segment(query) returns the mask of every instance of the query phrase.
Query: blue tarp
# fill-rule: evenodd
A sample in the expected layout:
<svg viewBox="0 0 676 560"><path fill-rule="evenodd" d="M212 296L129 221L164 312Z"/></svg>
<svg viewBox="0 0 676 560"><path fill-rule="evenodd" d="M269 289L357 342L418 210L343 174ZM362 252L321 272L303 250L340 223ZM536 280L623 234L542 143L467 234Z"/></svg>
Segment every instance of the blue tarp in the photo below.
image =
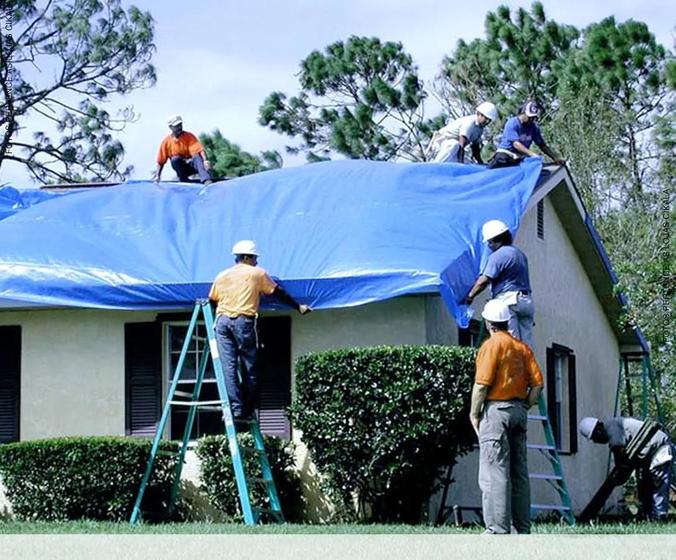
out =
<svg viewBox="0 0 676 560"><path fill-rule="evenodd" d="M468 324L467 309L456 305L469 289L487 252L480 235L481 226L487 219L503 219L515 232L541 172L541 158L530 158L518 167L488 171L482 166L451 164L409 164L347 160L321 163L260 173L204 187L182 184L128 183L113 187L77 190L64 195L32 191L0 192L0 306L85 307L127 309L162 309L188 306L206 293L216 273L232 264L230 248L237 239L254 239L261 253L259 263L297 299L318 309L352 306L413 293L441 293L460 326Z"/></svg>

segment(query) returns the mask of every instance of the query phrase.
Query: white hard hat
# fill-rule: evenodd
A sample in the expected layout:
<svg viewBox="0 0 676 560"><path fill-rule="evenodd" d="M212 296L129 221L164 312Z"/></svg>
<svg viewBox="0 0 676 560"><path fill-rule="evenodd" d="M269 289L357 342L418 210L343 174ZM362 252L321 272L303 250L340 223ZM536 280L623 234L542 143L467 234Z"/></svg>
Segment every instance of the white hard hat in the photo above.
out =
<svg viewBox="0 0 676 560"><path fill-rule="evenodd" d="M490 102L483 102L476 107L476 111L482 114L488 118L492 121L497 120L498 116L497 110L494 104Z"/></svg>
<svg viewBox="0 0 676 560"><path fill-rule="evenodd" d="M585 417L580 421L578 426L580 434L587 439L591 439L591 436L599 421L597 418L591 417Z"/></svg>
<svg viewBox="0 0 676 560"><path fill-rule="evenodd" d="M503 300L494 299L487 302L482 312L482 317L488 321L496 323L507 322L510 317L510 312L509 307Z"/></svg>
<svg viewBox="0 0 676 560"><path fill-rule="evenodd" d="M169 127L176 126L183 123L183 118L179 115L173 115L168 118L168 123Z"/></svg>
<svg viewBox="0 0 676 560"><path fill-rule="evenodd" d="M254 242L250 240L241 240L234 244L232 251L232 255L253 255L258 256L259 254L256 246Z"/></svg>
<svg viewBox="0 0 676 560"><path fill-rule="evenodd" d="M499 220L489 220L483 224L482 229L482 233L483 241L486 242L498 236L503 233L509 231L509 227L503 222Z"/></svg>

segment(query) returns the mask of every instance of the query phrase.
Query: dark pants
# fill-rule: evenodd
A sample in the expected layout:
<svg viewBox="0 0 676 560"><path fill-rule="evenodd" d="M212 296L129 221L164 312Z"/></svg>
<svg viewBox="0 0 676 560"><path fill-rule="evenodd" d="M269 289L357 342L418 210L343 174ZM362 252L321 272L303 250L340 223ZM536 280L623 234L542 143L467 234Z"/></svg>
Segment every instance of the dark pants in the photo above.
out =
<svg viewBox="0 0 676 560"><path fill-rule="evenodd" d="M669 507L669 493L672 468L672 463L671 461L652 468L646 466L638 470L638 482L637 486L639 500L641 504L642 514L648 519L652 521L664 521L667 519Z"/></svg>
<svg viewBox="0 0 676 560"><path fill-rule="evenodd" d="M256 320L252 317L240 316L233 318L221 315L217 320L215 329L219 353L223 367L226 387L232 412L234 417L248 416L252 414L257 404L257 373L256 369L257 347ZM241 364L241 382L238 374L238 364Z"/></svg>
<svg viewBox="0 0 676 560"><path fill-rule="evenodd" d="M175 170L181 182L188 182L191 175L195 174L199 174L200 180L204 182L211 179L211 175L204 165L204 161L200 155L196 155L191 158L184 158L179 156L175 156L170 159L172 168Z"/></svg>
<svg viewBox="0 0 676 560"><path fill-rule="evenodd" d="M489 161L487 165L487 169L494 169L507 167L516 166L520 164L523 158L514 158L507 154L500 152L496 152Z"/></svg>

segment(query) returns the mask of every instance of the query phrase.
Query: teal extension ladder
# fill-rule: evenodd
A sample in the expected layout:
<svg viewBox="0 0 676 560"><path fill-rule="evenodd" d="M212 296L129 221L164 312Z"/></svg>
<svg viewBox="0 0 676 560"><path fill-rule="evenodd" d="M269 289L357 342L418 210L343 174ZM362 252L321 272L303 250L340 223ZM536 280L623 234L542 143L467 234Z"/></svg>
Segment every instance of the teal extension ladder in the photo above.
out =
<svg viewBox="0 0 676 560"><path fill-rule="evenodd" d="M141 504L153 471L154 464L172 407L189 407L186 424L176 466L168 509L169 515L175 506L181 473L196 412L199 407L222 410L226 436L228 440L244 522L248 525L260 523L265 519L280 523L284 522L280 501L273 478L258 421L254 418L243 422L233 420L225 383L222 363L219 356L214 327L214 318L209 300L201 299L196 302L173 379L169 390L153 442L150 455L132 512L130 523L135 524L142 520ZM191 344L197 336L197 325L200 320L204 321L208 342L200 356L198 372L192 394L176 390L183 371L183 366ZM198 401L207 366L211 357L220 400ZM267 499L266 507L255 507L252 503L251 489L257 484L264 488ZM245 455L253 455L257 459L262 476L247 476ZM242 446L237 436L238 428L251 434L254 443L253 447Z"/></svg>

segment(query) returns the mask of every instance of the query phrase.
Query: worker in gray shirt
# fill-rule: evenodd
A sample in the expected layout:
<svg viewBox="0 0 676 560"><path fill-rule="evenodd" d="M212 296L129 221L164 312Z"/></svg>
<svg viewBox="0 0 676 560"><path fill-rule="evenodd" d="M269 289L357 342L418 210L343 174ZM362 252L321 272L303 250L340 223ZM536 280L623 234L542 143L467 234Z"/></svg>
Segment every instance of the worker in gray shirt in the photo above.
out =
<svg viewBox="0 0 676 560"><path fill-rule="evenodd" d="M509 306L510 318L508 324L508 330L511 335L532 347L532 330L534 322L534 307L532 299L527 257L521 250L513 245L512 235L507 225L499 220L491 220L482 225L482 236L491 252L484 268L465 298L463 302L467 305L471 305L475 297L490 284L493 299L499 299Z"/></svg>
<svg viewBox="0 0 676 560"><path fill-rule="evenodd" d="M630 462L627 457L626 448L630 441L636 436L643 424L641 420L629 417L618 417L601 420L591 417L585 417L579 424L580 435L596 443L608 444L613 454L616 466L622 474L622 480L617 480L618 485L625 482L636 468L638 483L638 493L644 515L652 521L663 521L667 519L669 504L669 491L673 465L674 453L669 436L660 429L639 452L636 461Z"/></svg>

